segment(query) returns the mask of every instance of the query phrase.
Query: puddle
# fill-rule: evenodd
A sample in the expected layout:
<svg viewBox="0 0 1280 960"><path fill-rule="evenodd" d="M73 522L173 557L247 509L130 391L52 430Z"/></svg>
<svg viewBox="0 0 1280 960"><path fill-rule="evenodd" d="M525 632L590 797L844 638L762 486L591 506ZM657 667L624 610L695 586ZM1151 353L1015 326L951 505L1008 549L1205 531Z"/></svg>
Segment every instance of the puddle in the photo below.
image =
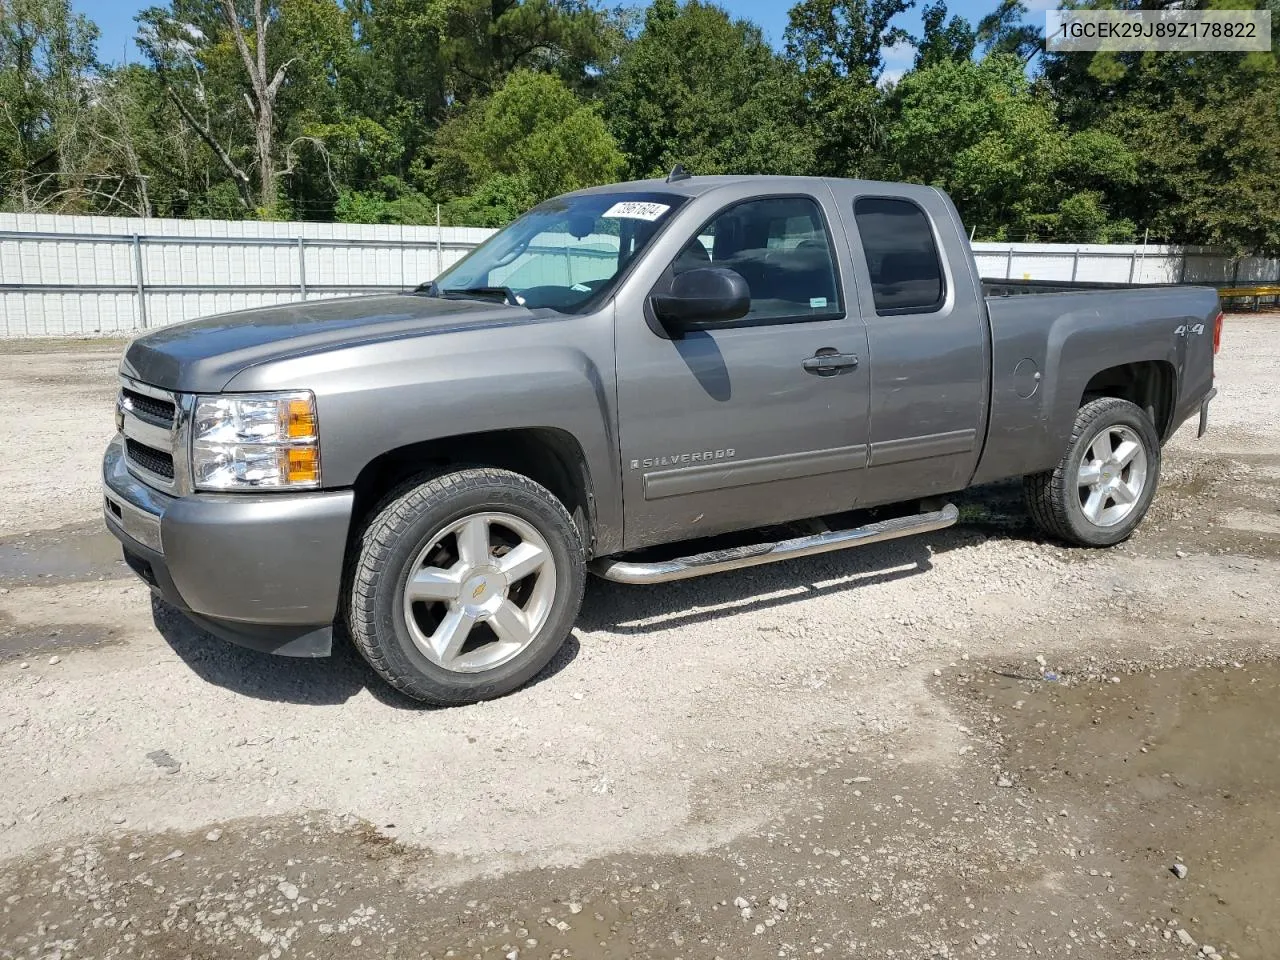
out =
<svg viewBox="0 0 1280 960"><path fill-rule="evenodd" d="M36 627L29 623L17 624L0 612L0 663L51 655L119 642L114 638L112 629L96 624L70 623L52 623Z"/></svg>
<svg viewBox="0 0 1280 960"><path fill-rule="evenodd" d="M0 586L9 587L34 584L58 584L110 578L125 578L132 575L122 559L119 542L106 530L102 522L96 521L74 524L53 530L0 538Z"/></svg>
<svg viewBox="0 0 1280 960"><path fill-rule="evenodd" d="M1107 682L1047 683L994 674L975 662L937 682L941 693L972 718L964 752L946 767L906 761L895 742L863 739L730 781L706 783L688 799L692 824L710 807L733 809L746 798L763 799L766 815L729 841L683 852L623 852L574 866L513 869L505 847L464 858L440 856L390 837L396 826L314 816L211 823L189 833L134 833L127 807L102 813L120 826L104 836L0 866L0 940L39 957L73 932L85 956L196 956L217 960L280 950L283 955L625 960L789 960L794 957L1058 957L1185 958L1195 951L1179 943L1177 929L1231 957L1271 959L1266 945L1280 935L1273 894L1280 886L1280 712L1280 667L1171 671ZM178 763L158 746L145 756L158 765ZM629 816L626 791L618 791L616 816ZM1189 866L1185 881L1169 872L1175 861ZM479 795L474 816L489 816Z"/></svg>
<svg viewBox="0 0 1280 960"><path fill-rule="evenodd" d="M1114 860L1150 913L1187 930L1197 943L1211 943L1226 957L1228 946L1244 957L1272 957L1280 935L1280 916L1274 910L1280 878L1280 664L1268 663L1226 668L1174 669L1088 681L1055 683L1020 680L993 672L974 679L967 691L968 706L981 708L989 734L1004 742L1008 776L1050 810L1085 811L1098 819L1088 841ZM1187 878L1179 881L1170 870L1175 862L1187 865Z"/></svg>
<svg viewBox="0 0 1280 960"><path fill-rule="evenodd" d="M999 482L971 488L952 498L960 510L960 525L990 535L1034 540L1044 537L1034 525L1028 512L1023 491L1023 482L1019 479Z"/></svg>

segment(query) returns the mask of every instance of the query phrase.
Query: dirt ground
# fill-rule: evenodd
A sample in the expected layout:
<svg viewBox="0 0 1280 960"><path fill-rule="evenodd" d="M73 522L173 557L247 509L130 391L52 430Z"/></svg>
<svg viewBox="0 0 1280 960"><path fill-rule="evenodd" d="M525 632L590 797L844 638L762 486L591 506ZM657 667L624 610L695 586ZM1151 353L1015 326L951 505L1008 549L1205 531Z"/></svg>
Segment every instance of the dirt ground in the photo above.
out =
<svg viewBox="0 0 1280 960"><path fill-rule="evenodd" d="M1280 315L1228 318L1209 436L1196 442L1191 423L1166 448L1161 495L1131 542L1103 553L1066 549L1034 535L1011 483L966 494L961 526L926 537L649 589L592 582L579 626L554 665L530 688L495 703L446 711L422 710L390 693L351 652L321 662L270 659L214 641L150 598L101 528L97 464L110 432L119 344L0 345L0 691L0 958L664 958L1125 958L1280 957L1280 338Z"/></svg>

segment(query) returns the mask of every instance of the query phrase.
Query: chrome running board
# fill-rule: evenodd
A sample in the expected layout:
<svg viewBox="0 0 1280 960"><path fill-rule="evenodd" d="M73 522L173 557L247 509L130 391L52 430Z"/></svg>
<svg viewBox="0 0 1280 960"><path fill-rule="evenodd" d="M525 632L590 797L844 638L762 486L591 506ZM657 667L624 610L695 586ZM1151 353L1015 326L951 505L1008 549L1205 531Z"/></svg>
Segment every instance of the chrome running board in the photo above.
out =
<svg viewBox="0 0 1280 960"><path fill-rule="evenodd" d="M686 557L648 563L607 557L592 561L591 572L605 579L625 584L649 584L669 582L861 546L951 527L958 521L958 508L947 503L942 510L886 520L851 529L832 531L786 540L713 551Z"/></svg>

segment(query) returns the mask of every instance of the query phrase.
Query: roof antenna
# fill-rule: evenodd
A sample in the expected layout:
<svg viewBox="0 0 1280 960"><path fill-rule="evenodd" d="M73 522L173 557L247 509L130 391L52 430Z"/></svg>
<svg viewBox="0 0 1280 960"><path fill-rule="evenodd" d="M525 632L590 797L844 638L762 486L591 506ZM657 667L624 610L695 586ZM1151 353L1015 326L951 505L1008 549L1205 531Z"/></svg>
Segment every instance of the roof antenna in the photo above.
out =
<svg viewBox="0 0 1280 960"><path fill-rule="evenodd" d="M682 164L677 163L672 169L666 181L668 183L672 183L690 179L691 175L685 169Z"/></svg>

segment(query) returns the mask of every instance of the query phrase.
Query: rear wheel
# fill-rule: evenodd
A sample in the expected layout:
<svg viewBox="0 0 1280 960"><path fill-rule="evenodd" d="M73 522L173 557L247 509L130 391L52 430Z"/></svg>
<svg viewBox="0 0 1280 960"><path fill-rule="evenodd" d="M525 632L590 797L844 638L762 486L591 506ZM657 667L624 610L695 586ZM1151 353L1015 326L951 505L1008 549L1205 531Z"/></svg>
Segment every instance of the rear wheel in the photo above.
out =
<svg viewBox="0 0 1280 960"><path fill-rule="evenodd" d="M370 664L391 684L414 699L439 705L459 705L500 696L519 688L547 664L562 645L579 611L585 579L584 552L575 526L562 504L544 487L518 474L490 468L471 468L415 482L389 498L364 533L352 578L347 618L353 641Z"/></svg>
<svg viewBox="0 0 1280 960"><path fill-rule="evenodd" d="M1084 405L1078 413L1071 441L1060 463L1051 471L1025 478L1026 497L1031 515L1041 529L1053 536L1082 546L1101 547L1113 545L1129 537L1148 511L1157 487L1161 457L1159 439L1148 415L1135 404L1116 398L1100 398Z"/></svg>

